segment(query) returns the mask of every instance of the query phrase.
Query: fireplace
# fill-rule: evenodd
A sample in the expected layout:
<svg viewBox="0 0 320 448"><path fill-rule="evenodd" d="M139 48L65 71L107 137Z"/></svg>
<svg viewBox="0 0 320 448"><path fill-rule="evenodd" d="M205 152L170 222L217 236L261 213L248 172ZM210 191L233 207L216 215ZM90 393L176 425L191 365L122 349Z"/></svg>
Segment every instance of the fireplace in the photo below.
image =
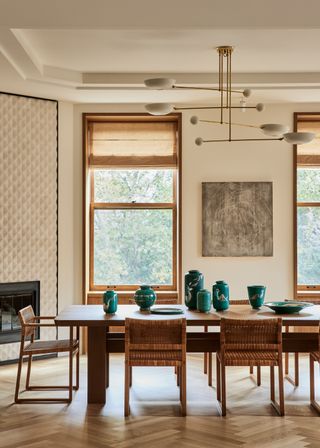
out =
<svg viewBox="0 0 320 448"><path fill-rule="evenodd" d="M40 281L27 281L29 282L5 283L0 283L0 344L5 344L20 341L21 334L19 318L18 317L18 311L26 306L31 305L33 308L35 315L40 315ZM40 334L40 329L38 328L34 336L39 340Z"/></svg>

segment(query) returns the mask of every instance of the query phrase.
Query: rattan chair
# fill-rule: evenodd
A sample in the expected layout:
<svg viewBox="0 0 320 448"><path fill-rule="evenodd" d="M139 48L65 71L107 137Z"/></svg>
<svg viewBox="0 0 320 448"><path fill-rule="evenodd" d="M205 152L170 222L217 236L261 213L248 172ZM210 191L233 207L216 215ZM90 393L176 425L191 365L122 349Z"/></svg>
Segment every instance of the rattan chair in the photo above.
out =
<svg viewBox="0 0 320 448"><path fill-rule="evenodd" d="M21 338L19 359L15 393L15 403L48 402L63 402L70 403L72 400L72 390L79 390L79 327L76 328L76 338L73 338L73 327L70 327L70 338L66 340L35 341L35 332L37 328L48 327L56 327L55 323L40 323L41 320L53 320L56 316L35 316L32 306L28 306L20 310L18 314L21 326ZM48 354L64 352L69 353L69 386L30 386L30 382L32 359L33 356ZM25 391L40 390L68 390L68 398L43 398L19 398L20 381L24 356L28 357L26 381ZM76 385L73 387L73 356L76 355Z"/></svg>
<svg viewBox="0 0 320 448"><path fill-rule="evenodd" d="M204 374L208 374L208 385L212 387L212 353L204 353ZM250 304L249 299L235 299L230 301L230 306L235 305L248 305ZM257 365L257 373L256 382L257 386L261 386L261 367ZM254 373L254 366L250 366L249 374L253 375ZM208 326L205 326L204 329L205 332L208 332Z"/></svg>
<svg viewBox="0 0 320 448"><path fill-rule="evenodd" d="M319 328L319 338L318 351L316 352L310 353L310 402L312 407L319 413L320 413L320 404L316 401L315 386L314 364L316 362L320 363L320 326Z"/></svg>
<svg viewBox="0 0 320 448"><path fill-rule="evenodd" d="M282 416L284 415L284 400L283 377L282 354L282 319L276 319L247 320L233 319L226 319L222 318L220 329L220 348L217 354L217 398L221 406L222 415L226 416L226 366L270 366L270 379L271 401L278 413ZM274 366L278 366L279 378L279 405L275 400L275 391Z"/></svg>
<svg viewBox="0 0 320 448"><path fill-rule="evenodd" d="M130 415L129 400L129 394L131 383L131 368L137 366L171 366L176 368L179 380L180 390L180 398L182 415L186 415L186 319L160 320L153 320L131 319L127 318L125 322L125 376L124 411L125 416Z"/></svg>

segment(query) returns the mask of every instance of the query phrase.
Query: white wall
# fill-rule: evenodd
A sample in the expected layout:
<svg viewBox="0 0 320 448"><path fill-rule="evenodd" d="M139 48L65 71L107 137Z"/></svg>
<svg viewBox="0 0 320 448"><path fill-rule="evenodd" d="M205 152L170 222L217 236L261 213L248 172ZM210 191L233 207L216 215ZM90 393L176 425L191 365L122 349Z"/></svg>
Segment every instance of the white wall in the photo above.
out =
<svg viewBox="0 0 320 448"><path fill-rule="evenodd" d="M190 124L189 119L192 114L188 112L183 115L182 168L182 246L183 253L182 266L183 272L196 267L204 273L207 288L218 279L224 279L229 283L232 298L246 297L246 285L257 283L267 284L267 298L274 299L292 297L293 293L293 154L291 146L283 142L241 142L208 144L198 148L193 142L197 136L216 138L223 135L216 125L199 124L197 127ZM205 181L273 181L274 256L270 257L234 258L205 258L201 256L201 184ZM127 105L77 104L73 106L60 102L59 201L59 283L60 309L70 303L81 303L82 245L82 112L143 112L142 106ZM291 104L289 105L271 105L263 112L249 111L244 114L238 113L234 115L234 121L253 124L277 122L293 126L293 112L310 111L320 111L320 104ZM238 127L234 132L234 137L263 137L260 131ZM212 120L212 115L207 112L206 117Z"/></svg>

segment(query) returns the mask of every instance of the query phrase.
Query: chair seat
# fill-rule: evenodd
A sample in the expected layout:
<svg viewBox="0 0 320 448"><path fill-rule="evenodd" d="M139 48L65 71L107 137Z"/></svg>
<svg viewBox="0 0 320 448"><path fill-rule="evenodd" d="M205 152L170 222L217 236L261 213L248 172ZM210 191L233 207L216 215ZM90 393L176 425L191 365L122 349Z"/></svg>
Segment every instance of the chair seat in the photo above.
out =
<svg viewBox="0 0 320 448"><path fill-rule="evenodd" d="M236 366L274 366L278 365L278 352L262 351L225 351L225 365Z"/></svg>
<svg viewBox="0 0 320 448"><path fill-rule="evenodd" d="M24 347L24 354L29 354L50 353L65 352L70 350L70 345L69 340L51 340L47 341L36 341ZM78 341L73 339L73 349L78 348Z"/></svg>

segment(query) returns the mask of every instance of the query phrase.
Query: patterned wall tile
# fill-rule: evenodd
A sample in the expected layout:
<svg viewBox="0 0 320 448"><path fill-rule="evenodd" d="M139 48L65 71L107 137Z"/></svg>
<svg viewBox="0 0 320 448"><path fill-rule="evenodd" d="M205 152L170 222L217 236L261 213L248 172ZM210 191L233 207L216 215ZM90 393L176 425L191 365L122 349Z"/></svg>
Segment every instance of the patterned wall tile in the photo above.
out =
<svg viewBox="0 0 320 448"><path fill-rule="evenodd" d="M42 315L55 315L57 308L57 102L7 94L0 94L0 282L10 282L40 280L41 286L40 311ZM19 344L0 344L0 361L17 358ZM55 329L42 329L41 339L55 338Z"/></svg>

